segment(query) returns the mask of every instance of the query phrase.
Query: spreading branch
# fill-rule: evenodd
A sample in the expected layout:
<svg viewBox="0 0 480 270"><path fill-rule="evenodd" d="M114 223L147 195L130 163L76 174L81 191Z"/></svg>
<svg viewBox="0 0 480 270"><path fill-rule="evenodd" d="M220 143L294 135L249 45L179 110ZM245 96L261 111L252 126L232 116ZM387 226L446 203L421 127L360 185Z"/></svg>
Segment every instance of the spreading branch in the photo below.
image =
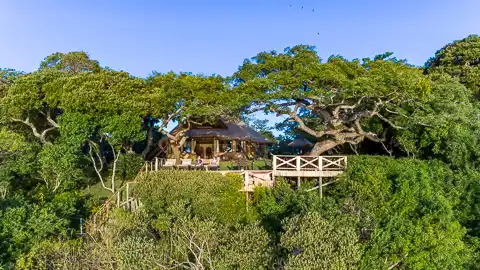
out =
<svg viewBox="0 0 480 270"><path fill-rule="evenodd" d="M24 124L28 126L32 129L33 135L39 139L42 143L42 144L46 144L47 142L46 137L48 132L49 132L58 128L59 128L59 126L51 117L49 112L48 114L44 114L46 117L47 122L52 126L48 128L47 128L40 133L33 123L31 121L30 123L30 119L29 115L25 120L14 118L11 119L15 122L19 122Z"/></svg>
<svg viewBox="0 0 480 270"><path fill-rule="evenodd" d="M162 119L162 124L158 130L163 134L167 136L169 139L174 140L175 140L175 136L174 136L167 131L165 129L170 122L171 122L173 118L180 114L180 113L184 108L184 106L182 106L178 109L172 114L166 118Z"/></svg>

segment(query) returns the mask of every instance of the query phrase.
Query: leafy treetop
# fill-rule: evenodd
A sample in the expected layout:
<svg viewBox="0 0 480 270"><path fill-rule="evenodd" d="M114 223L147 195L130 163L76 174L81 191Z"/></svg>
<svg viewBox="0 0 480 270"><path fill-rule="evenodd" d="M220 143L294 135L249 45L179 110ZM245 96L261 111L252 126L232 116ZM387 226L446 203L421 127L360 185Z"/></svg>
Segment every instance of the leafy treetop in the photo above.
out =
<svg viewBox="0 0 480 270"><path fill-rule="evenodd" d="M446 45L436 52L434 56L428 60L425 66L425 70L427 73L438 72L444 72L454 77L458 77L461 83L462 83L476 92L480 91L480 36L476 35L471 35L461 40L458 40Z"/></svg>
<svg viewBox="0 0 480 270"><path fill-rule="evenodd" d="M393 121L401 114L400 108L403 104L415 102L427 98L430 88L430 83L420 70L394 57L389 53L377 56L373 59L368 58L350 61L340 56L331 56L326 62L322 62L313 47L303 45L285 49L285 53L263 52L250 60L246 60L233 77L233 82L242 103L248 107L252 102L251 111L263 110L285 115L292 121L296 123L299 129L316 138L318 142L312 154L320 154L334 147L345 143L358 144L366 138L378 142L386 140L371 125L372 120L394 128L399 128Z"/></svg>

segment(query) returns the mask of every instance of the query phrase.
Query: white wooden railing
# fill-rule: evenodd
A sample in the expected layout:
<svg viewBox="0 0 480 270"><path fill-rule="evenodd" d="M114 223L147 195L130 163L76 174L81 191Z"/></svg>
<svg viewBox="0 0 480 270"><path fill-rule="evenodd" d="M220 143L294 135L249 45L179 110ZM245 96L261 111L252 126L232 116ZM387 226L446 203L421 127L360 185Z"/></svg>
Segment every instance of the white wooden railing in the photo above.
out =
<svg viewBox="0 0 480 270"><path fill-rule="evenodd" d="M347 165L347 156L303 156L281 155L274 155L272 164L274 171L281 171L285 170L290 171L342 171L346 169Z"/></svg>
<svg viewBox="0 0 480 270"><path fill-rule="evenodd" d="M166 159L162 158L154 157L156 158L151 161L146 161L144 165L141 170L141 172L147 172L158 171L165 163Z"/></svg>

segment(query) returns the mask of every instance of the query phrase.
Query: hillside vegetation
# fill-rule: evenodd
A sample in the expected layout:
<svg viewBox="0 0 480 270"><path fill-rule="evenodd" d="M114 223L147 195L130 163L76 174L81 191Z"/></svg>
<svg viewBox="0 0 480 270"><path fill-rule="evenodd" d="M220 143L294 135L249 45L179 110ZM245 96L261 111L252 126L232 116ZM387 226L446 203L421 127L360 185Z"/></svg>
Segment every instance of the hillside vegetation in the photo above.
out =
<svg viewBox="0 0 480 270"><path fill-rule="evenodd" d="M479 98L480 36L473 35L443 46L423 67L415 67L387 52L372 58L349 60L337 55L322 61L313 47L302 45L286 48L284 52L263 52L243 62L237 72L228 77L170 73L154 73L147 78L137 78L127 73L103 67L84 52L56 53L46 57L37 70L29 73L6 68L0 70L0 269L480 269L480 107ZM143 164L154 152L159 139L167 140L172 146L173 156L178 159L188 130L194 125L214 122L219 116L234 122L242 120L266 136L273 136L272 127L280 131L272 154L284 153L288 142L298 134L314 143L312 155L348 155L348 169L337 181L324 189L323 197L308 191L314 184L307 181L298 189L287 179L278 179L274 188L257 188L250 198L240 191L243 182L239 175L222 175L211 172L164 171L136 177ZM86 234L84 225L120 187L136 180L132 193L143 205L133 213L113 208L99 231ZM251 116L260 110L287 119L274 127ZM174 134L167 127L173 123L180 125Z"/></svg>

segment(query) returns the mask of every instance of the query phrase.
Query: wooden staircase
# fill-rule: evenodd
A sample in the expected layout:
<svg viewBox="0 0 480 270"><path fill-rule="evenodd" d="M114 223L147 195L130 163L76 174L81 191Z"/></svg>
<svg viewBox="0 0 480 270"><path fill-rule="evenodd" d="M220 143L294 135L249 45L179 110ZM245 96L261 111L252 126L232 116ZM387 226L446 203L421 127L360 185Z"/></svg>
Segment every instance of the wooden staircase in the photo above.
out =
<svg viewBox="0 0 480 270"><path fill-rule="evenodd" d="M108 215L113 209L120 208L126 211L134 211L141 207L141 202L137 198L133 197L131 193L132 189L145 174L146 173L153 171L153 162L147 161L142 167L133 181L128 182L117 190L113 195L111 195L99 209L95 211L88 221L86 221L85 226L85 231L90 234L92 234L103 230L105 224L108 220Z"/></svg>

